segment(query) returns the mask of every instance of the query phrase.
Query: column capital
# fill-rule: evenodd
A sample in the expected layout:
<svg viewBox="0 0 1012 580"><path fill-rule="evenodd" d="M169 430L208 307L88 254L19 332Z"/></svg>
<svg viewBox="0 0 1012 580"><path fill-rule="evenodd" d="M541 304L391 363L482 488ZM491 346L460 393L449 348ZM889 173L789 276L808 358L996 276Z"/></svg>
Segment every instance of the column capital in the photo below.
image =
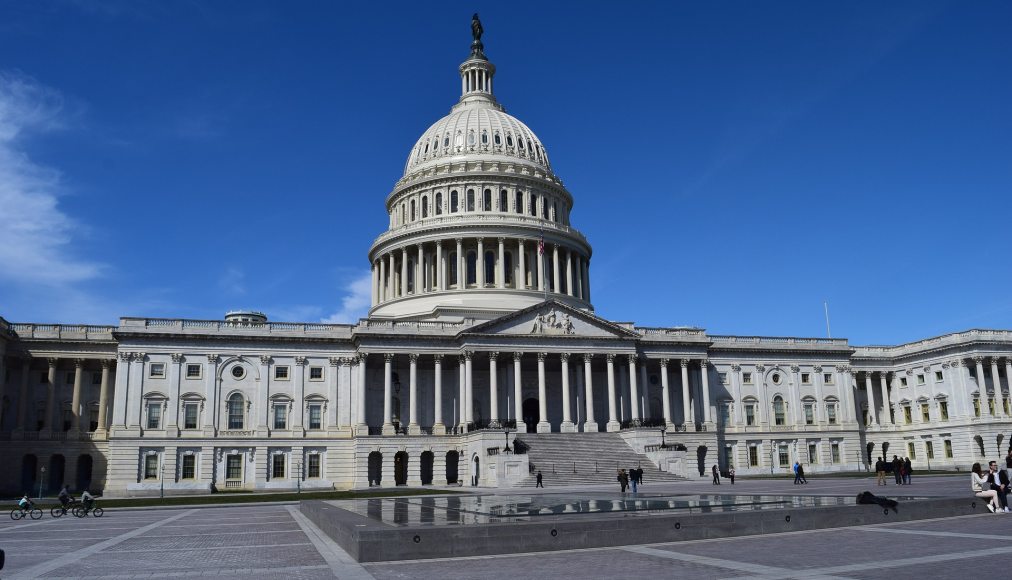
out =
<svg viewBox="0 0 1012 580"><path fill-rule="evenodd" d="M498 237L497 239L499 244L504 244L506 238L504 237Z"/></svg>
<svg viewBox="0 0 1012 580"><path fill-rule="evenodd" d="M138 362L142 362L144 361L146 357L146 353L142 352L136 352L132 353L133 360L140 361Z"/></svg>
<svg viewBox="0 0 1012 580"><path fill-rule="evenodd" d="M260 355L259 357L261 364L265 365L269 365L272 361L272 357L269 355Z"/></svg>
<svg viewBox="0 0 1012 580"><path fill-rule="evenodd" d="M47 360L49 367L56 367L58 364L60 359L56 357L48 357Z"/></svg>
<svg viewBox="0 0 1012 580"><path fill-rule="evenodd" d="M462 351L461 356L463 360L468 361L472 359L474 355L474 351L467 350L463 350L465 351Z"/></svg>
<svg viewBox="0 0 1012 580"><path fill-rule="evenodd" d="M218 354L207 354L207 359L209 363L218 363L220 358Z"/></svg>
<svg viewBox="0 0 1012 580"><path fill-rule="evenodd" d="M456 237L455 240L455 242L459 245L463 243L463 238L461 237Z"/></svg>
<svg viewBox="0 0 1012 580"><path fill-rule="evenodd" d="M689 366L689 362L691 362L687 359L680 359L680 365L682 368L686 368Z"/></svg>
<svg viewBox="0 0 1012 580"><path fill-rule="evenodd" d="M173 363L180 363L183 361L184 357L182 353L172 353L171 355L171 359Z"/></svg>
<svg viewBox="0 0 1012 580"><path fill-rule="evenodd" d="M741 365L739 364L732 364L731 367L732 372L737 372L741 371Z"/></svg>
<svg viewBox="0 0 1012 580"><path fill-rule="evenodd" d="M119 360L126 361L124 362L129 362L132 357L132 353L126 352L118 352L117 355Z"/></svg>
<svg viewBox="0 0 1012 580"><path fill-rule="evenodd" d="M441 248L442 246L442 240L436 240L435 244L437 248Z"/></svg>
<svg viewBox="0 0 1012 580"><path fill-rule="evenodd" d="M491 351L487 353L490 360L494 361L497 360L498 356L499 356L499 352L495 351Z"/></svg>
<svg viewBox="0 0 1012 580"><path fill-rule="evenodd" d="M515 352L513 353L514 361L516 362L520 362L524 354L523 352Z"/></svg>
<svg viewBox="0 0 1012 580"><path fill-rule="evenodd" d="M569 363L568 362L570 354L565 352L564 353L560 353L560 361Z"/></svg>
<svg viewBox="0 0 1012 580"><path fill-rule="evenodd" d="M383 356L385 364L386 363L390 363L393 359L395 354L391 353L384 353Z"/></svg>
<svg viewBox="0 0 1012 580"><path fill-rule="evenodd" d="M760 363L755 365L755 367L756 371L760 373L764 372L766 367L764 363Z"/></svg>
<svg viewBox="0 0 1012 580"><path fill-rule="evenodd" d="M361 352L357 352L353 358L362 362L363 363L365 362L368 356L368 353Z"/></svg>
<svg viewBox="0 0 1012 580"><path fill-rule="evenodd" d="M592 353L582 353L581 357L584 363L591 363L595 355Z"/></svg>
<svg viewBox="0 0 1012 580"><path fill-rule="evenodd" d="M796 364L791 364L790 367L791 372L792 372L796 373L800 371L800 365Z"/></svg>
<svg viewBox="0 0 1012 580"><path fill-rule="evenodd" d="M437 353L433 355L434 362L437 364L441 364L444 356L442 353Z"/></svg>
<svg viewBox="0 0 1012 580"><path fill-rule="evenodd" d="M103 369L107 369L111 367L114 361L110 359L104 358L105 359L100 359L100 364Z"/></svg>
<svg viewBox="0 0 1012 580"><path fill-rule="evenodd" d="M73 361L75 368L81 368L85 365L86 359L80 358L75 358Z"/></svg>
<svg viewBox="0 0 1012 580"><path fill-rule="evenodd" d="M965 359L959 359L958 364L962 367L969 367L969 362Z"/></svg>
<svg viewBox="0 0 1012 580"><path fill-rule="evenodd" d="M296 356L294 360L295 360L296 365L301 366L305 365L307 361L307 357L303 356Z"/></svg>
<svg viewBox="0 0 1012 580"><path fill-rule="evenodd" d="M977 355L978 356L974 356L973 359L976 364L982 364L982 362L984 358L983 356Z"/></svg>
<svg viewBox="0 0 1012 580"><path fill-rule="evenodd" d="M549 354L544 352L541 352L537 353L537 358L539 362L544 362L548 355Z"/></svg>
<svg viewBox="0 0 1012 580"><path fill-rule="evenodd" d="M340 365L344 365L347 359L336 357L329 357L328 360L329 366L336 367Z"/></svg>
<svg viewBox="0 0 1012 580"><path fill-rule="evenodd" d="M606 362L610 364L613 363L616 355L612 353L607 353L605 354Z"/></svg>
<svg viewBox="0 0 1012 580"><path fill-rule="evenodd" d="M632 354L627 354L626 357L630 365L636 364L637 360L638 360L639 356L636 352Z"/></svg>
<svg viewBox="0 0 1012 580"><path fill-rule="evenodd" d="M666 369L670 361L670 360L666 358L663 358L659 360L659 364L662 369Z"/></svg>
<svg viewBox="0 0 1012 580"><path fill-rule="evenodd" d="M816 365L813 367L813 371L819 373L821 373L823 369L824 368L820 365Z"/></svg>
<svg viewBox="0 0 1012 580"><path fill-rule="evenodd" d="M700 365L702 369L706 369L709 365L709 360L704 358L705 359L700 359Z"/></svg>
<svg viewBox="0 0 1012 580"><path fill-rule="evenodd" d="M409 357L409 362L412 364L417 364L418 358L419 360L419 355L416 353L411 353L407 356Z"/></svg>

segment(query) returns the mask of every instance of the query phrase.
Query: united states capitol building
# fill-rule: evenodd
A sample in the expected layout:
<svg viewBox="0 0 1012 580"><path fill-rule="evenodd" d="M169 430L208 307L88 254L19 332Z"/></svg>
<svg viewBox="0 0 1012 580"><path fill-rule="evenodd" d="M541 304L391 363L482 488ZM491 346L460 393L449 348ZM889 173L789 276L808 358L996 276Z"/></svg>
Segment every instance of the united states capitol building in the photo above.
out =
<svg viewBox="0 0 1012 580"><path fill-rule="evenodd" d="M1008 381L1012 370L1012 331L972 330L894 346L853 346L845 339L713 335L694 327L658 328L605 320L593 312L592 245L570 220L575 199L551 165L548 150L531 129L506 112L493 93L496 68L485 55L479 23L469 57L459 66L461 97L409 150L404 172L384 201L390 225L371 245L372 307L357 324L279 323L258 312L232 312L220 320L121 318L116 327L0 322L0 489L12 493L68 485L120 494L204 492L214 489L295 489L462 483L484 486L524 485L533 466L549 471L538 446L554 445L573 459L573 473L587 463L585 441L619 447L673 476L696 477L713 464L747 473L786 473L797 460L810 472L865 470L880 454L910 456L915 469L965 469L973 462L1005 454L1012 429ZM596 466L604 481L614 481L614 466Z"/></svg>

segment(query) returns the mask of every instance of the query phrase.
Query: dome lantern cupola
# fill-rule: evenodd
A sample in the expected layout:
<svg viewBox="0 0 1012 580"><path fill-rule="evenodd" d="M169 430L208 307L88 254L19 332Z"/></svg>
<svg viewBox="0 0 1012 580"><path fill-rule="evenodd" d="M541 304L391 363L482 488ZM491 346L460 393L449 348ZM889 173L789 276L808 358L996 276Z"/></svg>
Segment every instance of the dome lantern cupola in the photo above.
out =
<svg viewBox="0 0 1012 580"><path fill-rule="evenodd" d="M460 65L459 69L461 77L461 103L470 102L477 100L486 100L495 103L495 99L493 95L493 79L495 72L495 66L489 61L484 53L484 48L481 38L483 28L476 12L472 20L472 29L473 41L471 45L471 52L467 60Z"/></svg>

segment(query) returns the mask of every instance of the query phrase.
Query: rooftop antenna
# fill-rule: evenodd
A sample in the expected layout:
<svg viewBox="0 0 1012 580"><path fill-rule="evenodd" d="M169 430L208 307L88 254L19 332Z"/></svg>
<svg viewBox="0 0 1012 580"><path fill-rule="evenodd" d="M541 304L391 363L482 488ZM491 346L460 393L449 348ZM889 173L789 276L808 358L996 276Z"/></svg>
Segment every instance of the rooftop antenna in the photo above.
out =
<svg viewBox="0 0 1012 580"><path fill-rule="evenodd" d="M826 322L827 332L827 338L832 338L831 336L830 323L828 307L828 301L824 301L824 306Z"/></svg>

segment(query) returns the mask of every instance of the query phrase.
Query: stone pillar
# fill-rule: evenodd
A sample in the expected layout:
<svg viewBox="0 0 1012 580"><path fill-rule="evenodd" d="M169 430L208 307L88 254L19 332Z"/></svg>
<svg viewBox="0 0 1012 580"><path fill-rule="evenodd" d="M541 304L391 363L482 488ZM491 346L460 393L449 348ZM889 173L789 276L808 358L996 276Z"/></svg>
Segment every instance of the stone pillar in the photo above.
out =
<svg viewBox="0 0 1012 580"><path fill-rule="evenodd" d="M396 449L387 449L382 452L381 476L380 487L396 487L395 474Z"/></svg>
<svg viewBox="0 0 1012 580"><path fill-rule="evenodd" d="M817 365L813 367L815 383L815 391L816 403L814 411L814 418L817 426L823 421L824 414L821 410L823 405L825 404L824 397L823 367ZM841 410L837 409L837 424L842 423L841 416Z"/></svg>
<svg viewBox="0 0 1012 580"><path fill-rule="evenodd" d="M409 412L408 435L420 435L421 433L417 418L417 403L418 399L417 384L417 368L418 354L413 353L409 355Z"/></svg>
<svg viewBox="0 0 1012 580"><path fill-rule="evenodd" d="M551 426L547 419L547 404L546 387L545 360L547 353L537 353L538 367L538 387L539 409L539 422L537 425L537 433L543 433L551 432Z"/></svg>
<svg viewBox="0 0 1012 580"><path fill-rule="evenodd" d="M74 360L75 371L72 398L72 422L70 431L76 433L80 432L81 406L81 395L83 368L85 360L79 358ZM0 375L0 381L4 381L4 377Z"/></svg>
<svg viewBox="0 0 1012 580"><path fill-rule="evenodd" d="M423 294L426 290L426 272L424 266L424 249L423 244L418 244L417 249L417 257L414 272L415 270L415 276L414 295Z"/></svg>
<svg viewBox="0 0 1012 580"><path fill-rule="evenodd" d="M382 256L378 258L379 266L378 298L378 302L384 302L387 298L386 294L387 286L386 262Z"/></svg>
<svg viewBox="0 0 1012 580"><path fill-rule="evenodd" d="M566 282L567 280L566 291L567 295L574 296L574 290L573 286L574 282L573 274L572 251L568 250L566 252Z"/></svg>
<svg viewBox="0 0 1012 580"><path fill-rule="evenodd" d="M559 259L559 245L554 243L553 248L553 284L554 282L553 292L560 293L561 289L560 282L561 281Z"/></svg>
<svg viewBox="0 0 1012 580"><path fill-rule="evenodd" d="M473 414L474 403L473 390L473 370L472 366L473 352L469 351L465 351L464 355L465 375L465 399L466 403L465 412L465 423L470 424L474 423Z"/></svg>
<svg viewBox="0 0 1012 580"><path fill-rule="evenodd" d="M464 356L462 353L458 358L458 417L457 424L458 432L464 433L466 410L465 373Z"/></svg>
<svg viewBox="0 0 1012 580"><path fill-rule="evenodd" d="M216 429L219 405L217 390L218 379L217 372L220 355L212 353L207 355L207 364L205 376L205 393L206 403L203 415L203 425L204 435L212 437L216 435ZM129 365L121 372L120 367L122 363L117 363L116 371L117 379L114 391L114 398L113 409L114 413L119 413L117 406L121 398L120 389L126 390L128 386L127 381L119 378L121 374L127 374ZM124 404L126 395L124 392L123 398ZM128 360L121 356L121 361Z"/></svg>
<svg viewBox="0 0 1012 580"><path fill-rule="evenodd" d="M489 426L492 428L498 428L501 426L499 421L498 398L498 388L497 381L498 377L497 366L497 362L498 352L489 352L489 376L490 386L489 390L490 404L490 422Z"/></svg>
<svg viewBox="0 0 1012 580"><path fill-rule="evenodd" d="M1006 357L1005 362L1006 381L1009 387L1010 392L1010 396L1012 396L1012 358Z"/></svg>
<svg viewBox="0 0 1012 580"><path fill-rule="evenodd" d="M670 361L667 359L660 359L662 393L662 404L665 423L668 430L674 430L674 424L672 418L670 400L670 391L669 387L667 366Z"/></svg>
<svg viewBox="0 0 1012 580"><path fill-rule="evenodd" d="M590 303L590 290L589 267L589 257L584 261L583 268L584 281L583 286L583 300Z"/></svg>
<svg viewBox="0 0 1012 580"><path fill-rule="evenodd" d="M505 238L499 236L498 241L497 266L496 270L497 282L497 287L501 289L505 289L505 251L504 246Z"/></svg>
<svg viewBox="0 0 1012 580"><path fill-rule="evenodd" d="M372 287L371 300L373 306L379 303L379 268L378 264L379 260L377 260L372 262L371 267L371 277Z"/></svg>
<svg viewBox="0 0 1012 580"><path fill-rule="evenodd" d="M484 288L486 283L485 276L485 270L484 245L483 238L479 237L477 241L476 268L476 280L478 288Z"/></svg>
<svg viewBox="0 0 1012 580"><path fill-rule="evenodd" d="M386 295L386 299L390 300L397 297L397 288L395 284L395 259L393 251L392 251L387 254L388 264L387 272L388 276L388 283Z"/></svg>
<svg viewBox="0 0 1012 580"><path fill-rule="evenodd" d="M606 428L607 432L615 432L620 431L621 427L617 417L615 381L614 368L614 354L606 354L607 372L608 399L609 409L609 419Z"/></svg>
<svg viewBox="0 0 1012 580"><path fill-rule="evenodd" d="M990 364L993 387L995 395L997 409L996 410L996 414L1000 416L1004 415L1004 398L1002 393L1001 384L998 368L998 361L996 357L991 357ZM929 381L932 378L927 377Z"/></svg>
<svg viewBox="0 0 1012 580"><path fill-rule="evenodd" d="M713 423L710 406L710 394L708 376L708 371L709 363L707 359L702 359L700 362L701 367L703 416L703 420L705 424L712 427Z"/></svg>
<svg viewBox="0 0 1012 580"><path fill-rule="evenodd" d="M108 359L102 359L100 362L102 369L100 389L99 407L98 412L98 424L96 432L104 435L107 431L107 417L109 386L109 371L113 361Z"/></svg>
<svg viewBox="0 0 1012 580"><path fill-rule="evenodd" d="M569 364L568 366L569 353L560 353L561 367L561 375L563 415L560 427L560 432L577 432L577 429L572 420L571 409L571 397L569 381Z"/></svg>
<svg viewBox="0 0 1012 580"><path fill-rule="evenodd" d="M24 431L29 405L29 386L31 358L27 357L22 360L22 366L20 378L21 380L21 389L20 389L18 410L15 430L20 431Z"/></svg>
<svg viewBox="0 0 1012 580"><path fill-rule="evenodd" d="M433 476L432 483L433 485L444 486L448 485L446 477L446 453L437 451L433 453Z"/></svg>
<svg viewBox="0 0 1012 580"><path fill-rule="evenodd" d="M434 422L432 430L433 435L445 435L446 429L442 415L442 403L443 399L442 392L442 354L434 354Z"/></svg>
<svg viewBox="0 0 1012 580"><path fill-rule="evenodd" d="M639 392L636 373L636 365L637 355L631 353L628 357L628 364L630 395L631 422L633 426L638 426L641 424L640 411L641 402L639 396Z"/></svg>
<svg viewBox="0 0 1012 580"><path fill-rule="evenodd" d="M48 364L48 377L47 390L46 407L43 428L43 432L52 432L53 428L53 421L56 393L55 389L56 373L56 369L59 359L55 357L47 358Z"/></svg>
<svg viewBox="0 0 1012 580"><path fill-rule="evenodd" d="M523 417L522 404L522 383L521 374L522 360L523 352L514 352L514 413L517 431L519 432Z"/></svg>
<svg viewBox="0 0 1012 580"><path fill-rule="evenodd" d="M887 379L887 371L880 371L880 389L881 399L883 402L883 412L886 414L884 419L882 420L882 424L888 424L895 425L895 421L890 411L891 407L891 404L888 392Z"/></svg>
<svg viewBox="0 0 1012 580"><path fill-rule="evenodd" d="M687 432L690 427L694 425L695 421L692 411L690 400L690 388L688 374L689 359L680 359L682 390L683 408L683 426Z"/></svg>
<svg viewBox="0 0 1012 580"><path fill-rule="evenodd" d="M583 354L584 371L583 378L584 383L585 401L586 414L584 426L584 432L598 432L598 427L595 416L592 371L592 364L593 354Z"/></svg>
<svg viewBox="0 0 1012 580"><path fill-rule="evenodd" d="M383 354L384 362L384 401L383 416L382 435L395 435L395 430L392 421L392 360L395 355L388 353ZM384 474L384 481L387 479Z"/></svg>
<svg viewBox="0 0 1012 580"><path fill-rule="evenodd" d="M463 252L463 242L462 238L456 238L457 272L457 282L456 287L459 291L466 287L466 276ZM464 423L462 419L460 423Z"/></svg>
<svg viewBox="0 0 1012 580"><path fill-rule="evenodd" d="M872 371L865 371L865 385L869 403L869 426L875 426L877 422L877 406L875 402L874 392L872 386Z"/></svg>
<svg viewBox="0 0 1012 580"><path fill-rule="evenodd" d="M403 297L408 295L408 278L407 263L408 265L407 247L401 249L401 257L400 280L400 296Z"/></svg>
<svg viewBox="0 0 1012 580"><path fill-rule="evenodd" d="M538 267L537 278L538 282L537 287L539 292L545 292L545 273L543 249L544 242L543 241L543 237L539 242L537 256L537 269Z"/></svg>
<svg viewBox="0 0 1012 580"><path fill-rule="evenodd" d="M367 409L366 404L367 386L367 365L368 353L359 353L356 358L358 366L357 402L356 435L368 435L369 431L367 421Z"/></svg>
<svg viewBox="0 0 1012 580"><path fill-rule="evenodd" d="M973 357L975 365L977 381L981 405L982 410L980 415L989 415L989 397L987 392L986 383L982 363L983 357L979 356Z"/></svg>
<svg viewBox="0 0 1012 580"><path fill-rule="evenodd" d="M440 291L446 289L445 266L442 253L442 241L437 239L436 246L436 273L435 290Z"/></svg>
<svg viewBox="0 0 1012 580"><path fill-rule="evenodd" d="M519 275L515 281L515 288L523 290L527 288L526 277L526 260L524 248L524 239L518 239L518 253ZM518 415L518 421L520 418Z"/></svg>

